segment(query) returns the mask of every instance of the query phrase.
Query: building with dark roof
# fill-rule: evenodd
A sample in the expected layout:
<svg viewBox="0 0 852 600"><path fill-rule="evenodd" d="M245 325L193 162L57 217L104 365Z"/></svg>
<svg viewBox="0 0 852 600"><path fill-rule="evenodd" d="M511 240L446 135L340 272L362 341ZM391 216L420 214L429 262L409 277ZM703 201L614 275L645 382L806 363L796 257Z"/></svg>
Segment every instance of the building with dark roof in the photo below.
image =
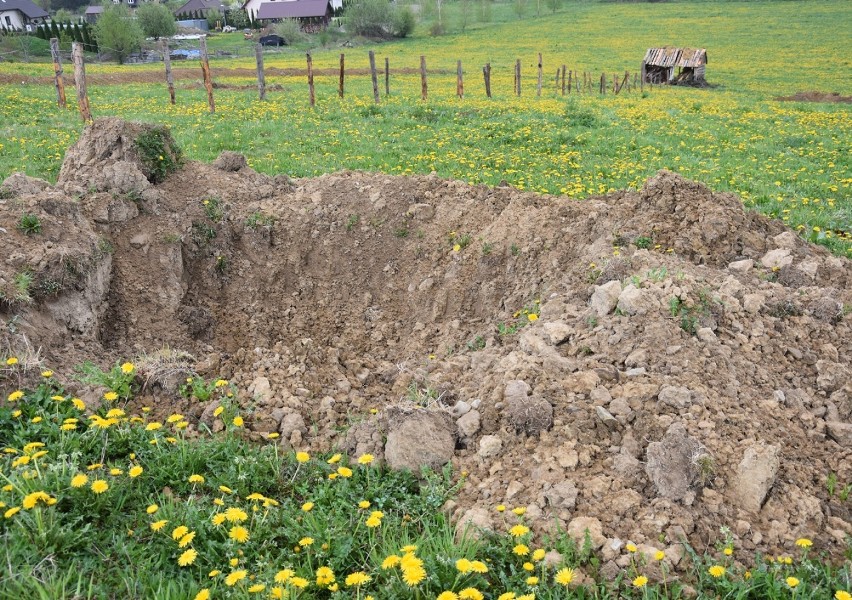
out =
<svg viewBox="0 0 852 600"><path fill-rule="evenodd" d="M37 25L44 22L48 18L49 14L30 0L0 0L0 26L8 30L23 31L33 31Z"/></svg>

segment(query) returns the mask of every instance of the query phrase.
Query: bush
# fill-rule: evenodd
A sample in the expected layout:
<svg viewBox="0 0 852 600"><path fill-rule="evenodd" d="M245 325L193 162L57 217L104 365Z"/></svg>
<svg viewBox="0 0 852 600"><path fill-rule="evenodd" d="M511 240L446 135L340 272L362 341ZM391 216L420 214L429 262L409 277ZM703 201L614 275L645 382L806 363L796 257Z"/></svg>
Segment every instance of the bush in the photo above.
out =
<svg viewBox="0 0 852 600"><path fill-rule="evenodd" d="M283 19L274 26L275 33L283 38L288 45L292 45L304 39L304 35L301 30L300 22L296 19Z"/></svg>
<svg viewBox="0 0 852 600"><path fill-rule="evenodd" d="M393 30L393 16L390 4L385 0L359 0L352 3L346 12L348 24L354 34L367 37L380 38L388 37L389 33Z"/></svg>
<svg viewBox="0 0 852 600"><path fill-rule="evenodd" d="M409 6L400 6L393 11L392 26L392 30L394 37L403 38L407 37L412 34L416 24L416 18L413 12Z"/></svg>
<svg viewBox="0 0 852 600"><path fill-rule="evenodd" d="M114 5L105 9L94 28L96 40L101 50L110 52L122 65L130 54L140 49L144 36L143 32L136 20L132 16L126 5Z"/></svg>
<svg viewBox="0 0 852 600"><path fill-rule="evenodd" d="M174 17L168 7L162 4L150 3L143 3L137 10L136 14L137 20L143 31L146 36L156 38L172 36L176 33L177 29Z"/></svg>

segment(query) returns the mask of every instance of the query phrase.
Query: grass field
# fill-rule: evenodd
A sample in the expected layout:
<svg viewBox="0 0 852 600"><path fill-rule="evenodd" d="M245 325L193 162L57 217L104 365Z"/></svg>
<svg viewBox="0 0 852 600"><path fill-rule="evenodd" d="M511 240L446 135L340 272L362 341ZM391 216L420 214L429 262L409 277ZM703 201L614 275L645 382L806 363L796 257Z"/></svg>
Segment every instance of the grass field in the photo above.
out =
<svg viewBox="0 0 852 600"><path fill-rule="evenodd" d="M749 205L780 219L839 254L852 255L852 158L852 112L848 104L776 102L775 98L807 90L852 94L852 67L847 49L852 45L852 4L837 2L758 2L754 3L567 4L556 14L533 18L535 4L527 6L527 19L516 21L510 5L494 5L490 24L478 23L475 3L466 33L429 38L425 23L413 38L392 43L344 48L349 68L367 68L367 49L375 49L379 63L390 56L392 69L416 69L423 54L430 70L428 103L421 102L419 76L391 73L391 96L374 106L368 76L350 76L344 101L336 98L337 75L317 75L317 107L308 108L305 76L267 76L267 83L284 87L270 92L266 103L258 102L251 75L216 77L216 69L254 68L253 59L213 61L215 81L248 89L216 89L217 113L208 114L198 66L191 64L198 79L178 80L178 105L169 106L163 83L90 85L91 102L95 116L113 115L168 124L191 159L211 160L223 149L242 151L256 170L306 176L347 168L394 173L429 173L492 185L504 180L519 188L579 198L625 187L636 187L660 168L670 168L719 190L736 192ZM51 84L0 85L0 175L21 169L31 175L55 179L64 149L73 142L82 126L73 110L56 110ZM719 87L708 89L663 88L601 97L596 93L563 98L555 94L553 77L559 65L600 75L636 71L646 47L666 44L708 47L708 79ZM157 79L162 66L89 65L88 72L94 76L128 72ZM304 50L293 49L267 56L266 67L304 68ZM49 64L3 64L0 76L50 76ZM313 49L315 69L336 69L340 48ZM512 97L512 65L517 57L523 61L523 97ZM480 70L485 61L492 63L495 98L486 100ZM455 98L455 63L461 58L466 72L466 97ZM545 91L540 99L535 96L536 53L544 55ZM445 4L446 20L458 29L460 4ZM238 36L216 40L217 48L243 44Z"/></svg>

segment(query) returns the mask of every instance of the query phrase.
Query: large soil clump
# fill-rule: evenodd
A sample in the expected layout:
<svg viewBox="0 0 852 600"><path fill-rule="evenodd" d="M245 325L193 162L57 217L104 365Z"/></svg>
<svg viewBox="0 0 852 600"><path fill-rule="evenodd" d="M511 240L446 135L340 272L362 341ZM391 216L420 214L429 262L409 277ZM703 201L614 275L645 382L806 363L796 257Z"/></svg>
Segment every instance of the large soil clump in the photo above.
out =
<svg viewBox="0 0 852 600"><path fill-rule="evenodd" d="M446 508L458 521L498 527L494 505L526 506L528 518L541 530L557 523L580 535L586 528L611 573L626 539L682 557L681 538L703 547L728 526L739 547L776 552L803 535L838 556L852 532L851 504L828 496L824 480L833 472L840 482L852 482L852 317L852 264L802 240L782 224L743 210L740 200L663 170L642 188L578 202L505 188L473 186L432 176L404 177L344 172L301 181L257 174L238 155L226 154L212 165L182 162L168 135L150 127L105 120L94 125L69 152L56 187L15 174L0 187L0 237L11 251L0 265L0 309L7 345L23 352L28 347L53 366L94 357L105 362L138 356L147 402L163 413L180 410L215 429L212 408L178 399L175 388L188 374L227 378L239 385L252 436L280 433L283 446L373 454L397 468L449 462L469 474L457 500ZM156 130L174 175L148 164L136 140ZM40 218L41 232L27 234L17 227L23 212ZM21 291L21 272L31 280Z"/></svg>

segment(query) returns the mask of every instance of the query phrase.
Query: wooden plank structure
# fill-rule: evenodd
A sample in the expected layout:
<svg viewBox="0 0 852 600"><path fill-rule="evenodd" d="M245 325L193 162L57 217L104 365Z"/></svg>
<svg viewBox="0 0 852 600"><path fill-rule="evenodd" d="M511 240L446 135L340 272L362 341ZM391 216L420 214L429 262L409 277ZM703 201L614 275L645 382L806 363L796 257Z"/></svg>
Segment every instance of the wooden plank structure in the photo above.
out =
<svg viewBox="0 0 852 600"><path fill-rule="evenodd" d="M664 84L670 84L704 82L707 60L707 49L668 47L649 48L641 64L641 79L643 83Z"/></svg>

